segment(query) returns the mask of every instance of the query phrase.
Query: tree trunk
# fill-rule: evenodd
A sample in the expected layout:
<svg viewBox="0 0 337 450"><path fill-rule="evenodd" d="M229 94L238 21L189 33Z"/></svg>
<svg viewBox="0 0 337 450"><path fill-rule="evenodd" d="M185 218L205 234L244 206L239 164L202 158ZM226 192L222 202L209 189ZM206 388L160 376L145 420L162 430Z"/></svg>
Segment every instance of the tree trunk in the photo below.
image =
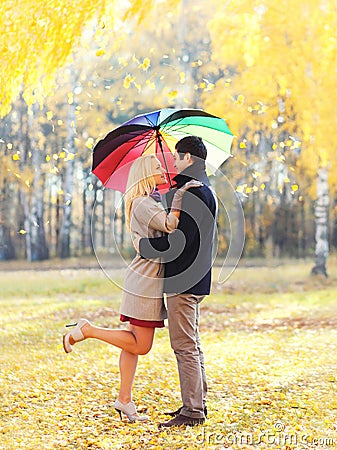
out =
<svg viewBox="0 0 337 450"><path fill-rule="evenodd" d="M68 154L65 163L65 170L63 190L64 191L63 202L63 212L62 223L60 228L59 247L59 256L62 258L66 258L70 257L70 246L72 222L72 203L74 184L74 157L75 151L74 147L75 125L75 104L69 104L69 112L67 128L66 147Z"/></svg>
<svg viewBox="0 0 337 450"><path fill-rule="evenodd" d="M6 165L4 161L1 161L0 174L0 261L3 261L15 258L15 251L14 247L12 243L8 217L10 217L9 211L10 207L10 202L8 202L9 195L8 190L8 184L9 182L7 177ZM4 154L4 158L7 158L6 149L5 147Z"/></svg>
<svg viewBox="0 0 337 450"><path fill-rule="evenodd" d="M47 246L44 222L44 205L43 188L44 190L43 181L41 175L41 159L40 150L34 136L34 114L29 117L29 127L31 147L30 145L33 176L30 199L30 212L28 218L30 222L30 242L29 261L41 261L49 258L49 250Z"/></svg>
<svg viewBox="0 0 337 450"><path fill-rule="evenodd" d="M328 217L329 197L328 176L328 172L326 168L319 168L317 175L317 200L315 206L315 239L316 243L315 254L315 265L312 269L311 273L315 275L320 274L327 276L326 263L329 252L328 227Z"/></svg>
<svg viewBox="0 0 337 450"><path fill-rule="evenodd" d="M337 198L335 198L334 205L334 210L332 226L332 236L331 245L334 250L337 250Z"/></svg>
<svg viewBox="0 0 337 450"><path fill-rule="evenodd" d="M304 199L303 199L299 202L300 210L300 224L298 237L299 241L299 256L303 258L305 257L306 253L306 233L305 212L305 206Z"/></svg>
<svg viewBox="0 0 337 450"><path fill-rule="evenodd" d="M92 239L92 234L91 226L93 226L92 221L93 207L92 198L93 194L89 191L88 187L91 183L90 176L85 169L84 173L83 186L83 193L82 200L83 204L82 208L83 212L82 225L82 254L92 254L93 250Z"/></svg>

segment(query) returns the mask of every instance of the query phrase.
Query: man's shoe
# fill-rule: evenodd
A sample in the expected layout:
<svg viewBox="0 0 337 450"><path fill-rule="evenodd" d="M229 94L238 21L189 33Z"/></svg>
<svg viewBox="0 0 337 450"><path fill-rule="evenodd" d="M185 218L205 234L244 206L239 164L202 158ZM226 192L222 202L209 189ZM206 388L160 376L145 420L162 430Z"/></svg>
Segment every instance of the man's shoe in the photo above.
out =
<svg viewBox="0 0 337 450"><path fill-rule="evenodd" d="M195 418L189 417L179 414L177 416L167 422L159 423L158 428L174 427L179 426L194 426L202 424L205 422L205 418Z"/></svg>
<svg viewBox="0 0 337 450"><path fill-rule="evenodd" d="M165 412L164 415L169 415L167 416L175 417L180 414L183 407L178 408L176 411L169 412ZM204 414L207 419L207 412L208 414L207 407L206 405L204 408Z"/></svg>

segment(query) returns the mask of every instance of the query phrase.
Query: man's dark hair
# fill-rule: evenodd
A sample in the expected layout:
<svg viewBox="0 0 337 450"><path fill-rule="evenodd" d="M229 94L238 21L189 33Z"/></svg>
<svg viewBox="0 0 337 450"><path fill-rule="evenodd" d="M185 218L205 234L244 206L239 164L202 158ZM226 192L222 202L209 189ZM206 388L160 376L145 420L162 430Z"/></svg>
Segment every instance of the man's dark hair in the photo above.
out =
<svg viewBox="0 0 337 450"><path fill-rule="evenodd" d="M207 150L201 138L196 136L188 136L178 141L175 147L178 153L182 155L182 154L189 153L193 156L205 160L207 156ZM180 157L182 160L181 156Z"/></svg>

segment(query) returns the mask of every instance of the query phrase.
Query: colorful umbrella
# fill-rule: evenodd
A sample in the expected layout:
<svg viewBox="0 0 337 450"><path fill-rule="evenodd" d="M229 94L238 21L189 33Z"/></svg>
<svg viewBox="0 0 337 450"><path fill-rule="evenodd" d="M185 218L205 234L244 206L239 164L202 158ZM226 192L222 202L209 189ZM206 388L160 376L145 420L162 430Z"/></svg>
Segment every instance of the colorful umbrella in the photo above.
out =
<svg viewBox="0 0 337 450"><path fill-rule="evenodd" d="M169 181L169 185L161 186L161 190L168 188L171 183L171 176L175 174L173 155L176 143L184 137L194 135L202 138L207 148L207 157L206 162L214 171L231 155L230 151L233 135L223 119L212 115L204 111L196 109L176 109L168 108L139 115L108 133L104 139L100 140L94 148L92 172L101 180L105 187L125 192L128 172L132 162L140 156L148 154L155 154L167 170Z"/></svg>

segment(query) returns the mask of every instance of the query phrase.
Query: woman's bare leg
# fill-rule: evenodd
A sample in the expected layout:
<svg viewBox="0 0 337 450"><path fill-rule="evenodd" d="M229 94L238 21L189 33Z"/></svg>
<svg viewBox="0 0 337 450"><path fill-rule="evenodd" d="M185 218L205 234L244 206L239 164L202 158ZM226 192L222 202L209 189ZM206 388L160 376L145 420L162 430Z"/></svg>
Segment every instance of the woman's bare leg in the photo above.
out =
<svg viewBox="0 0 337 450"><path fill-rule="evenodd" d="M139 327L141 326L129 325L129 330L110 329L97 327L87 322L81 329L85 339L90 338L94 338L106 342L135 355L144 355L149 352L152 346L155 328ZM75 343L72 337L70 337L69 341L72 346Z"/></svg>
<svg viewBox="0 0 337 450"><path fill-rule="evenodd" d="M120 388L118 398L118 400L124 404L129 403L132 399L132 387L137 367L138 355L133 354L126 351L127 350L122 350L119 361L120 377Z"/></svg>

